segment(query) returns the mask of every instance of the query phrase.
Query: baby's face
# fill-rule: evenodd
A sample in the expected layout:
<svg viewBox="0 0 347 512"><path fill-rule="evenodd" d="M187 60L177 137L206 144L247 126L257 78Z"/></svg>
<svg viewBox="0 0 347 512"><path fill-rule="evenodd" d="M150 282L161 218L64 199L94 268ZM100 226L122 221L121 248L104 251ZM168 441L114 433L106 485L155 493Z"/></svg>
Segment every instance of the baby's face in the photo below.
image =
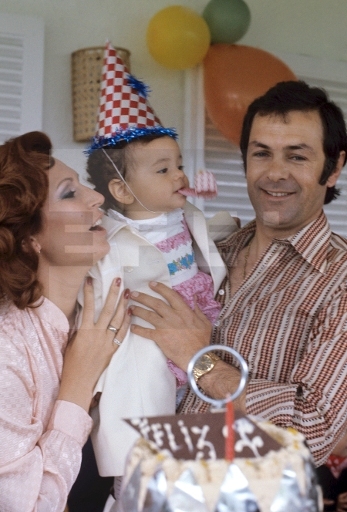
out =
<svg viewBox="0 0 347 512"><path fill-rule="evenodd" d="M154 217L162 213L181 208L185 205L186 199L179 191L189 185L188 181L183 169L181 152L177 143L173 138L168 136L156 139L147 144L132 144L130 159L131 164L126 176L126 180L129 186L136 197L134 201L131 205L127 205L126 214L129 218L137 219ZM147 208L153 212L148 212Z"/></svg>

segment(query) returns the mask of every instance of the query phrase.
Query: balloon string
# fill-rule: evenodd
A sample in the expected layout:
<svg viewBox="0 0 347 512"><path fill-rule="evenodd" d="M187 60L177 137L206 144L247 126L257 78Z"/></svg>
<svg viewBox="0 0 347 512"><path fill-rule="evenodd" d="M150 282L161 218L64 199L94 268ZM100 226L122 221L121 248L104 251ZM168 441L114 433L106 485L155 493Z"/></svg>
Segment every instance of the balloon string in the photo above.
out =
<svg viewBox="0 0 347 512"><path fill-rule="evenodd" d="M234 427L233 429L234 421L234 410L232 401L228 401L226 405L226 419L227 435L225 443L225 459L231 462L234 458Z"/></svg>

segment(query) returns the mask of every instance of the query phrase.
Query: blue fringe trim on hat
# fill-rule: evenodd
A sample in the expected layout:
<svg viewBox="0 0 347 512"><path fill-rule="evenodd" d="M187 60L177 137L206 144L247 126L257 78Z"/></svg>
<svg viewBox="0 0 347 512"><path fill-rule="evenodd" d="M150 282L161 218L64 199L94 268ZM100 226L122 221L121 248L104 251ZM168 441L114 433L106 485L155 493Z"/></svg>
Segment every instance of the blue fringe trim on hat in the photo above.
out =
<svg viewBox="0 0 347 512"><path fill-rule="evenodd" d="M139 95L144 97L146 100L151 91L150 87L143 82L143 81L139 80L134 76L130 74L127 74L127 81L128 85L138 92Z"/></svg>
<svg viewBox="0 0 347 512"><path fill-rule="evenodd" d="M148 135L166 135L171 137L176 140L178 137L176 130L173 128L166 128L159 126L151 128L146 128L131 127L124 130L120 130L112 134L113 135L108 137L100 136L93 136L90 146L83 152L89 155L95 150L98 149L110 147L115 147L121 141L131 142L132 141Z"/></svg>

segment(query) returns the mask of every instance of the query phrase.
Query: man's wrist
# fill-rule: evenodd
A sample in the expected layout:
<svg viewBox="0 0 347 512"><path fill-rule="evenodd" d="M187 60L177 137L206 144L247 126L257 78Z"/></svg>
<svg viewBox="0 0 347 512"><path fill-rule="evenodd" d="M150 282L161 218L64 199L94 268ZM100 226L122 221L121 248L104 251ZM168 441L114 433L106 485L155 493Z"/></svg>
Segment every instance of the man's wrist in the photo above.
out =
<svg viewBox="0 0 347 512"><path fill-rule="evenodd" d="M238 369L220 359L214 366L212 370L205 374L199 379L198 384L207 395L218 400L222 399L229 395L233 394L239 386L241 375ZM247 385L240 395L234 402L235 407L236 407L246 414L246 399Z"/></svg>
<svg viewBox="0 0 347 512"><path fill-rule="evenodd" d="M211 351L204 354L198 358L194 365L193 370L193 376L197 384L199 379L209 372L211 372L216 364L220 359L215 353Z"/></svg>

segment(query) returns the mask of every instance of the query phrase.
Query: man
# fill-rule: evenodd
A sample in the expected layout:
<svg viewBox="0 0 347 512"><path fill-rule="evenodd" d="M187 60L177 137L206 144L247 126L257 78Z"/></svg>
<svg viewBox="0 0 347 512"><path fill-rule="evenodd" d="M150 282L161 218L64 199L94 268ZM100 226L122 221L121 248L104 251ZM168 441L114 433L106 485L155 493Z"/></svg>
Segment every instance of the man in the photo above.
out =
<svg viewBox="0 0 347 512"><path fill-rule="evenodd" d="M255 211L256 219L217 245L228 269L228 275L219 291L219 299L222 304L220 317L212 332L212 344L221 343L233 347L243 356L249 367L249 382L236 404L245 412L260 416L282 427L292 426L305 435L317 466L322 465L346 431L347 415L347 241L330 231L322 206L339 195L335 185L346 160L347 144L346 128L340 109L330 101L322 90L310 87L303 82L292 81L278 84L251 104L245 117L241 139L241 148L247 180L248 193ZM193 354L208 344L209 328L200 311L189 311L171 290L158 283L153 286L168 302L169 306L159 300L134 292L133 299L155 311L133 306L133 314L149 321L156 328L152 330L133 325L132 331L154 340L168 357L185 370ZM237 389L240 376L237 364L227 353L221 353L222 360L212 356L205 367L199 359L195 365L196 379L204 392L215 398L223 397ZM179 412L205 412L209 407L190 391L186 395Z"/></svg>

